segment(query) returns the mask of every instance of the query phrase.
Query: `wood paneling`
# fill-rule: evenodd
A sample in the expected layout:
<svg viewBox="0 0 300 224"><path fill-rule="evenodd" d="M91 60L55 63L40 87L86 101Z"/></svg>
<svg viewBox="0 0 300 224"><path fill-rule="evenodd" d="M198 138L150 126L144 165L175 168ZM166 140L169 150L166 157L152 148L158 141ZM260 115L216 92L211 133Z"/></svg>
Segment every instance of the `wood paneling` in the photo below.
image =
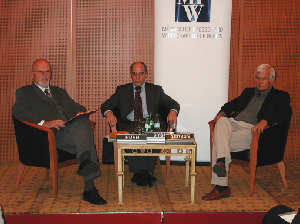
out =
<svg viewBox="0 0 300 224"><path fill-rule="evenodd" d="M26 85L31 84L31 78L30 74L32 62L38 58L47 58L52 65L53 73L53 79L52 84L67 87L66 73L71 73L67 66L71 64L70 51L70 40L71 35L70 16L70 0L56 0L46 1L42 0L22 1L0 0L0 87L1 106L0 109L0 161L9 161L18 159L16 144L11 116L11 109L15 99L15 90L20 87Z"/></svg>
<svg viewBox="0 0 300 224"><path fill-rule="evenodd" d="M0 67L1 77L0 82L1 88L0 143L0 161L17 160L17 151L11 117L11 108L15 100L15 90L24 85L31 83L30 72L32 62L37 58L43 57L49 60L52 65L53 73L52 84L65 88L74 99L89 109L97 109L114 91L116 86L130 81L129 66L133 61L143 61L148 65L149 73L149 81L153 81L154 29L154 1L144 0L130 0L124 1L120 0L102 1L68 0L34 0L20 1L2 0L0 4L0 48L1 56ZM109 132L100 112L90 118L97 122L95 134L95 142L101 157L102 137Z"/></svg>
<svg viewBox="0 0 300 224"><path fill-rule="evenodd" d="M300 153L300 145L299 134L300 128L299 124L300 114L300 103L299 99L300 95L299 89L300 83L300 68L299 64L300 60L300 5L299 0L289 0L285 1L275 0L233 0L231 54L230 78L229 87L229 98L233 98L240 94L245 87L254 86L253 73L258 65L266 63L272 65L276 71L276 80L275 87L286 91L290 93L293 113L286 151L286 157L289 159L299 157Z"/></svg>
<svg viewBox="0 0 300 224"><path fill-rule="evenodd" d="M31 82L29 73L32 61L37 58L44 57L51 62L53 69L53 84L66 88L70 95L89 109L99 108L100 104L113 93L117 85L130 81L128 69L131 62L136 61L144 61L149 67L150 81L153 81L154 21L154 0L95 0L91 1L77 0L28 0L24 1L0 0L0 95L1 99L0 116L0 161L8 161L17 160L16 146L11 117L11 108L15 99L14 93L17 88ZM291 94L293 113L286 154L288 159L299 157L300 151L299 128L300 112L299 92L300 72L300 7L299 0L233 0L231 43L231 57L229 87L229 100L237 96L245 87L253 85L253 73L258 64L269 63L275 67L277 74L276 87L287 91ZM97 122L95 133L97 148L101 152L101 138L108 132L107 127L101 115L97 113L90 118Z"/></svg>
<svg viewBox="0 0 300 224"><path fill-rule="evenodd" d="M149 81L153 80L154 43L153 32L154 20L153 9L154 5L153 1L145 0L130 0L94 1L78 0L73 11L75 16L73 26L73 35L76 39L75 49L76 53L75 59L76 81L75 88L76 98L81 104L85 105L90 109L97 109L109 96L113 94L117 85L123 84L131 81L129 71L130 64L135 61L143 61L148 65L149 73ZM108 134L108 126L99 111L90 118L96 121L95 141L101 158L102 139L104 135Z"/></svg>

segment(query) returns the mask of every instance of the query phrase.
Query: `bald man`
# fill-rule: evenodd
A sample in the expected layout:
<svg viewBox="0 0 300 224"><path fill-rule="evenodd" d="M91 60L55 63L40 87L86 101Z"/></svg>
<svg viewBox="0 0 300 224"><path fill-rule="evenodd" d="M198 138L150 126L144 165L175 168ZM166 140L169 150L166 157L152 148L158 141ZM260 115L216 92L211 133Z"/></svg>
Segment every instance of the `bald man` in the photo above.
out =
<svg viewBox="0 0 300 224"><path fill-rule="evenodd" d="M111 127L117 126L117 130L123 130L131 132L134 131L134 120L136 120L136 114L140 112L139 119L144 119L151 114L153 115L160 114L161 124L176 122L180 107L178 103L169 96L165 94L161 86L156 85L146 82L148 76L148 72L146 64L142 62L135 62L130 65L129 71L132 82L117 87L115 93L106 101L101 106L101 110L104 116ZM155 166L156 158L147 156L143 157L131 157L128 158L130 172L131 170L134 174L131 180L139 186L147 186L151 187L156 180L153 174ZM138 91L141 101L141 109L137 110L135 100ZM166 119L163 114L167 114ZM167 128L163 124L162 127Z"/></svg>
<svg viewBox="0 0 300 224"><path fill-rule="evenodd" d="M94 179L101 174L93 138L93 134L87 117L83 117L73 120L70 124L65 122L80 112L87 111L84 107L74 101L67 93L64 89L50 85L52 73L50 63L45 59L38 59L33 62L31 74L32 84L17 89L16 94L16 101L12 109L13 116L18 120L31 122L54 130L57 148L76 155L76 157L80 164L77 174L83 177L84 185L83 200L93 204L106 204L106 202L99 194L94 184Z"/></svg>

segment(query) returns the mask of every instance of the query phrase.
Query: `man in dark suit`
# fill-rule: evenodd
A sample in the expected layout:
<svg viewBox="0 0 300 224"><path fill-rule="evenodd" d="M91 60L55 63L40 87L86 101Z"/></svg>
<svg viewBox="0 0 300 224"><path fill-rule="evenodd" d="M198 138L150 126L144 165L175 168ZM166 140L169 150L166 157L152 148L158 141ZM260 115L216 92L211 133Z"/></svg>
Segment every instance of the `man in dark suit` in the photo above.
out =
<svg viewBox="0 0 300 224"><path fill-rule="evenodd" d="M29 85L17 89L16 94L16 101L13 107L12 112L14 117L19 120L28 121L54 130L56 142L56 146L60 149L76 155L76 157L80 163L80 164L77 174L83 177L84 185L83 200L93 204L106 204L106 201L99 195L93 180L101 175L96 151L93 139L93 134L87 117L85 116L75 119L71 122L66 124L66 121L76 115L86 110L83 106L73 101L64 89L54 86L50 86L51 74L52 73L50 65L48 61L44 59L38 59L33 63L31 72L33 83Z"/></svg>
<svg viewBox="0 0 300 224"><path fill-rule="evenodd" d="M220 111L214 119L216 124L215 126L214 133L212 157L212 163L213 167L212 172L212 178L211 183L215 186L212 191L206 194L201 198L204 200L214 200L230 196L230 189L228 186L228 168L231 161L231 156L230 152L237 152L249 149L253 132L263 132L266 127L276 124L282 124L289 121L291 116L290 98L288 93L274 88L273 83L275 79L275 72L274 68L267 64L263 64L258 66L254 74L256 84L256 88L246 88L240 96L224 104ZM276 150L275 145L272 150Z"/></svg>
<svg viewBox="0 0 300 224"><path fill-rule="evenodd" d="M117 126L118 131L125 130L131 132L134 130L134 120L139 120L145 118L147 115L164 114L163 113L167 115L166 121L171 124L176 122L180 107L178 103L166 94L164 92L161 86L156 85L146 82L145 81L148 75L147 66L142 62L133 62L130 67L130 72L132 83L118 86L114 94L106 101L101 106L101 110L104 116L111 127ZM156 179L153 175L153 173L155 166L155 157L129 157L128 159L130 171L134 173L133 177L131 180L140 186L152 186ZM160 119L165 119L162 115ZM140 106L136 106L139 104L140 102Z"/></svg>

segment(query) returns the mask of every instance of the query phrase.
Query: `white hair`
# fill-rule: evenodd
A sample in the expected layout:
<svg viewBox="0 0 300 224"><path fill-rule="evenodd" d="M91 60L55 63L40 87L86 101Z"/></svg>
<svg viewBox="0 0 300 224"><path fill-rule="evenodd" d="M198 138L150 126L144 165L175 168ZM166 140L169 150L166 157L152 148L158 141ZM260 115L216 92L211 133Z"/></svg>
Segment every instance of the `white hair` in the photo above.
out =
<svg viewBox="0 0 300 224"><path fill-rule="evenodd" d="M254 71L254 76L256 79L256 74L264 72L268 70L269 72L269 78L271 82L275 80L276 76L275 69L271 66L268 64L262 64L257 67L255 73Z"/></svg>

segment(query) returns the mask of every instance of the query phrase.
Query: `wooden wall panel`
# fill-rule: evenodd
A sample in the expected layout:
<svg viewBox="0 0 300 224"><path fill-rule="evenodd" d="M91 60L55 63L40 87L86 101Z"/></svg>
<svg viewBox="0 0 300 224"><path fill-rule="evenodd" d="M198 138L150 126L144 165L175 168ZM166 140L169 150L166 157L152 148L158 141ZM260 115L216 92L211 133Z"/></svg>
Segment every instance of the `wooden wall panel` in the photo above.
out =
<svg viewBox="0 0 300 224"><path fill-rule="evenodd" d="M53 68L53 84L58 85L63 87L67 87L66 75L70 70L67 65L70 64L70 43L71 39L70 26L70 0L54 0L48 1L40 0L22 1L0 0L0 87L1 104L0 111L0 161L10 161L18 159L14 133L11 116L11 108L15 100L15 90L24 85L31 84L30 72L32 63L35 59L43 57L48 59L51 63Z"/></svg>
<svg viewBox="0 0 300 224"><path fill-rule="evenodd" d="M26 0L22 1L0 0L0 103L0 162L16 160L17 156L14 134L11 119L11 107L15 99L14 93L17 88L31 82L29 74L33 60L40 57L48 58L53 66L53 84L66 88L75 99L90 109L98 108L103 101L112 94L117 85L130 81L128 70L129 65L132 61L141 60L148 64L150 75L149 79L153 82L153 41L154 11L153 0L112 0L108 1L100 0L87 1L81 0ZM229 85L229 99L236 97L246 86L253 85L253 72L258 64L268 63L274 66L277 72L276 88L288 91L292 98L293 115L286 154L288 159L299 157L300 151L299 129L300 111L299 93L300 65L299 61L300 53L300 7L299 0L233 0L232 23L230 76ZM101 150L101 139L107 132L107 127L99 113L90 117L97 122L96 138L97 148Z"/></svg>
<svg viewBox="0 0 300 224"><path fill-rule="evenodd" d="M89 109L97 109L109 96L113 94L117 85L123 84L131 81L129 73L129 65L134 61L143 61L148 65L149 73L149 81L153 81L154 41L154 14L153 16L154 1L144 0L127 0L93 1L77 0L72 14L77 17L73 19L73 34L75 45L74 69L76 76L76 83L75 90L77 100ZM108 126L105 122L100 112L98 112L90 118L96 122L95 142L101 159L102 137L108 133Z"/></svg>
<svg viewBox="0 0 300 224"><path fill-rule="evenodd" d="M288 140L286 156L288 159L299 157L300 153L300 142L299 135L300 127L299 123L300 115L300 103L299 99L300 95L299 89L300 83L299 64L300 60L300 5L299 0L288 0L284 1L276 0L233 0L233 27L237 30L232 30L233 36L231 44L231 65L229 89L229 98L237 96L246 86L254 86L253 73L258 65L265 63L274 66L277 75L275 87L289 92L291 96L291 102L293 110L293 115ZM238 37L238 40L234 39Z"/></svg>

